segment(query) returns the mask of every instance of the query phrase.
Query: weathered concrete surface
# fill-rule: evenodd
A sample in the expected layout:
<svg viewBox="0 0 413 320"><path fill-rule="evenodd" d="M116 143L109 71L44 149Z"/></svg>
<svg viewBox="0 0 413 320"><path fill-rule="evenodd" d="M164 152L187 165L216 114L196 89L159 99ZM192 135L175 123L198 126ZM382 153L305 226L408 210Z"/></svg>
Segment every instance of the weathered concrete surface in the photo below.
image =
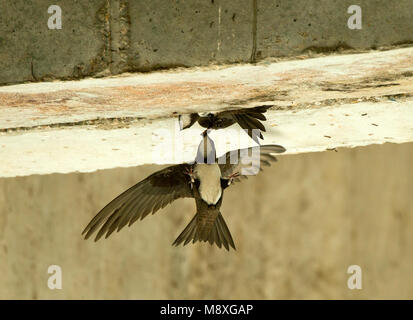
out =
<svg viewBox="0 0 413 320"><path fill-rule="evenodd" d="M133 62L133 68L140 71L179 66L192 66L203 65L216 62L246 62L250 57L253 43L252 36L252 5L250 0L226 1L181 1L177 0L165 2L161 0L147 2L143 1L130 2L131 34L131 53L139 55Z"/></svg>
<svg viewBox="0 0 413 320"><path fill-rule="evenodd" d="M93 0L88 2L69 0L63 0L58 3L62 10L62 30L49 30L47 23L50 16L47 11L49 6L54 3L47 0L40 0L32 1L24 0L8 1L2 0L0 15L0 84L30 81L40 81L70 78L81 78L87 75L95 75L105 70L109 66L110 58L107 43L107 36L108 28L106 20L107 16L106 0Z"/></svg>
<svg viewBox="0 0 413 320"><path fill-rule="evenodd" d="M241 107L250 107L264 104L271 105L280 110L292 110L314 108L364 101L374 102L383 98L395 97L409 98L413 90L413 47L395 50L349 55L341 55L302 60L295 60L276 63L266 63L255 65L240 65L223 68L198 68L169 72L158 72L111 77L103 79L88 79L77 81L37 83L0 87L0 128L28 127L45 124L51 124L119 117L138 117L152 118L172 116L175 112L218 110Z"/></svg>
<svg viewBox="0 0 413 320"><path fill-rule="evenodd" d="M282 156L277 164L265 170L265 174L251 178L226 190L222 211L238 247L236 252L228 252L211 247L207 244L175 248L170 245L194 214L194 203L182 199L160 212L141 221L106 240L95 242L82 240L80 233L83 228L100 208L119 193L159 168L155 166L110 170L84 174L34 176L0 180L0 298L23 299L74 299L97 298L128 299L132 298L213 299L343 298L348 299L370 298L413 299L413 279L411 275L413 264L413 197L413 144L389 144L330 152ZM63 268L63 289L52 291L47 288L47 267L53 263ZM347 285L347 267L354 264L361 266L363 273L363 290L348 290Z"/></svg>
<svg viewBox="0 0 413 320"><path fill-rule="evenodd" d="M0 177L8 177L38 174L81 172L91 172L104 169L120 167L128 167L145 164L163 164L193 162L201 138L200 133L205 130L197 124L183 131L179 130L178 117L169 119L128 121L97 121L82 125L64 125L53 127L41 127L37 129L20 129L13 132L0 132ZM339 147L352 147L389 142L400 143L413 141L413 100L398 99L394 101L387 99L381 103L363 102L330 107L290 111L269 110L266 114L264 144L281 144L287 149L286 154L291 154L332 150ZM210 135L214 141L219 155L231 150L248 147L256 144L237 124L225 130L212 131Z"/></svg>
<svg viewBox="0 0 413 320"><path fill-rule="evenodd" d="M160 1L96 0L86 2L67 0L61 0L58 4L62 7L63 25L61 30L49 30L47 26L49 1L43 0L34 1L18 0L12 2L3 0L0 16L0 84L20 83L27 81L46 81L54 79L76 79L88 76L99 76L130 71L143 71L180 66L193 66L225 63L258 61L266 57L287 57L306 54L308 50L318 53L332 52L348 49L360 50L398 45L411 45L413 40L411 12L413 12L413 1L401 0L395 3L387 1L365 0L357 2L363 9L363 30L351 30L347 28L348 8L353 1L308 0L292 1L282 0L244 0L230 1L217 0L179 1Z"/></svg>
<svg viewBox="0 0 413 320"><path fill-rule="evenodd" d="M182 132L177 131L177 113L269 105L273 106L267 115L265 142L283 144L290 153L320 151L345 146L349 147L388 142L400 143L413 141L413 48L405 48L389 51L325 57L276 63L190 70L179 72L164 72L77 81L24 84L0 88L0 156L3 160L0 175L5 177L30 174L65 173L76 171L89 172L94 170L154 163L165 164L192 160L199 142L200 128ZM239 126L232 126L232 130L214 132L213 137L223 152L245 146L251 142L244 133L239 134ZM161 157L156 150L160 148L171 151ZM248 140L239 142L240 135Z"/></svg>
<svg viewBox="0 0 413 320"><path fill-rule="evenodd" d="M257 28L257 58L292 56L306 53L308 51L315 53L329 53L342 50L378 48L384 46L403 44L413 44L413 21L412 17L413 7L413 0L403 0L395 2L381 0L362 0L355 2L351 0L298 0L294 1L284 0L266 0L258 1ZM362 30L352 30L348 28L347 23L348 19L352 14L347 13L347 9L352 5L359 5L362 10Z"/></svg>

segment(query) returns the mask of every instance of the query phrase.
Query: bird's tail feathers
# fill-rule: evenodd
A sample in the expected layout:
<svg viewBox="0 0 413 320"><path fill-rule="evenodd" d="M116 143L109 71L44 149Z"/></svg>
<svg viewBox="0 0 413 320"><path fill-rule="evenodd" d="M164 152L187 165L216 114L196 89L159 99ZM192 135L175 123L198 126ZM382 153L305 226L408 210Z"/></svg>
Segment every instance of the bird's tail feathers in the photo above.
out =
<svg viewBox="0 0 413 320"><path fill-rule="evenodd" d="M219 211L212 226L208 227L204 222L202 218L199 213L196 214L182 232L173 243L172 245L179 246L182 242L184 246L190 242L194 243L198 241L209 242L211 245L216 244L220 249L223 245L229 252L230 245L235 251L235 245L229 230L221 213Z"/></svg>

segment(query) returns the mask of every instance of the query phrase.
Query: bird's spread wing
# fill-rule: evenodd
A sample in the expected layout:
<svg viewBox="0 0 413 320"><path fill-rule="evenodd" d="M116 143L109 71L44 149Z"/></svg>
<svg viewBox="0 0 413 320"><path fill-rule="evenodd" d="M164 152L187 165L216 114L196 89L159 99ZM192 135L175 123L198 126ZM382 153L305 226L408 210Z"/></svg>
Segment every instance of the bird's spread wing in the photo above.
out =
<svg viewBox="0 0 413 320"><path fill-rule="evenodd" d="M259 146L235 150L230 151L217 159L219 166L220 164L221 174L224 179L238 172L240 177L245 177L246 179L248 175L256 175L260 170L261 172L263 166L269 166L271 161L277 161L276 157L270 154L274 153L282 153L286 151L286 149L279 145L262 145L264 146ZM235 181L239 181L236 178Z"/></svg>
<svg viewBox="0 0 413 320"><path fill-rule="evenodd" d="M179 164L181 165L170 166L151 175L121 194L104 207L90 222L81 234L85 234L85 239L89 238L101 225L101 227L95 239L95 242L106 233L106 238L117 229L119 231L127 224L132 225L137 219L142 219L150 213L154 213L168 204L179 198L192 197L192 192L189 184L190 178L183 172L190 167L188 164Z"/></svg>
<svg viewBox="0 0 413 320"><path fill-rule="evenodd" d="M180 129L181 131L190 127L196 122L198 121L199 117L200 116L196 113L190 113L192 114L187 114L179 115L179 120L178 118Z"/></svg>
<svg viewBox="0 0 413 320"><path fill-rule="evenodd" d="M233 118L245 131L246 129L248 134L255 142L259 143L258 138L264 139L263 138L261 131L266 132L265 126L260 122L267 120L264 114L270 106L259 106L252 108L246 108L237 110L229 111L225 111L217 114L217 116L224 118L229 117Z"/></svg>

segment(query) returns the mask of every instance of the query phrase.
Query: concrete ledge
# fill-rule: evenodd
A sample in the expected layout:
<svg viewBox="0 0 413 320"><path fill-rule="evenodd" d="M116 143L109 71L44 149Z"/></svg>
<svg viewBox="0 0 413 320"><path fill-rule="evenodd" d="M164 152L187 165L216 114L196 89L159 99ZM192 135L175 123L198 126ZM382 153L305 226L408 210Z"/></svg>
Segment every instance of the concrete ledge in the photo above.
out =
<svg viewBox="0 0 413 320"><path fill-rule="evenodd" d="M330 150L339 147L351 147L376 143L413 141L413 48L353 55L334 56L269 64L247 65L208 69L201 68L176 72L157 72L150 74L125 75L111 78L17 85L0 88L0 157L2 161L0 176L12 176L58 172L87 171L152 163L170 163L192 160L199 140L200 127L178 133L176 114L193 111L219 110L241 107L251 107L264 104L273 106L268 114L265 143L282 143L290 153ZM246 146L252 142L234 126L230 130L213 132L219 151L224 152L230 148Z"/></svg>

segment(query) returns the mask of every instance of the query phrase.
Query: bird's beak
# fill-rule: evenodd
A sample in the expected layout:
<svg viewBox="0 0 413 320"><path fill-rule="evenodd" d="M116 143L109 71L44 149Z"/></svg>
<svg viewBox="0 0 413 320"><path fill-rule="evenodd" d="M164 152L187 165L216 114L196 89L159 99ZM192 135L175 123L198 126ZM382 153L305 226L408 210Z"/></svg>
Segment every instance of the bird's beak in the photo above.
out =
<svg viewBox="0 0 413 320"><path fill-rule="evenodd" d="M201 134L201 136L205 138L209 133L211 130L212 129L208 129L204 130Z"/></svg>
<svg viewBox="0 0 413 320"><path fill-rule="evenodd" d="M178 118L180 130L182 131L184 128L183 120L181 115L179 115L179 120Z"/></svg>

